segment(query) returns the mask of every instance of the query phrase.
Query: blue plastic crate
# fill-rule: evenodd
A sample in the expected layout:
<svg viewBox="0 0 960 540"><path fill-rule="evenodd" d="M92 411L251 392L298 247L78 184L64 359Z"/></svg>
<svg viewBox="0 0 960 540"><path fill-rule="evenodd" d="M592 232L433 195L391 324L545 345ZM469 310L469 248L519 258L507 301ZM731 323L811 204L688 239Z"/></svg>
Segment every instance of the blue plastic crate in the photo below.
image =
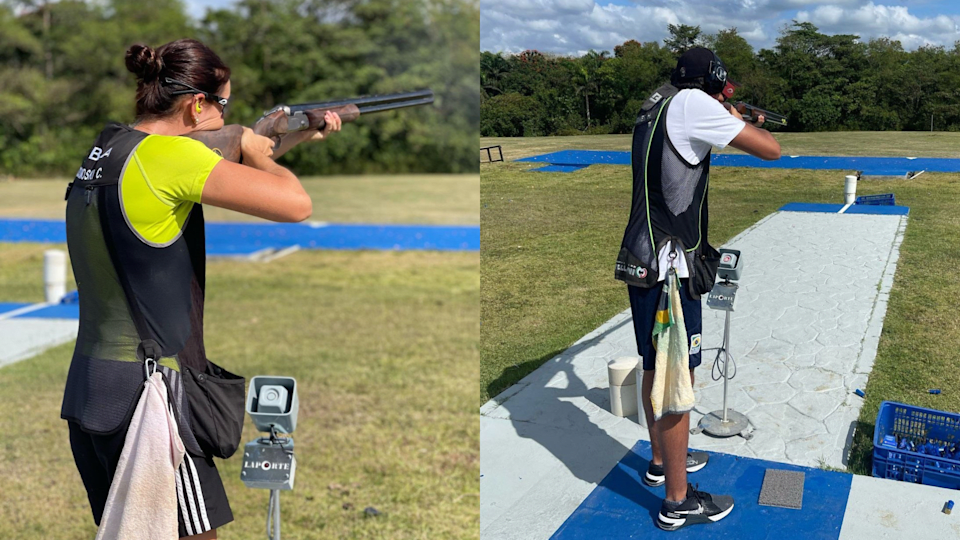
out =
<svg viewBox="0 0 960 540"><path fill-rule="evenodd" d="M919 441L931 441L948 447L960 442L960 414L950 413L888 401L883 401L880 407L875 425L872 476L954 489L960 489L960 460L945 458L883 445L884 437L888 435Z"/></svg>
<svg viewBox="0 0 960 540"><path fill-rule="evenodd" d="M860 205L893 206L896 206L895 197L893 193L856 197L855 204Z"/></svg>

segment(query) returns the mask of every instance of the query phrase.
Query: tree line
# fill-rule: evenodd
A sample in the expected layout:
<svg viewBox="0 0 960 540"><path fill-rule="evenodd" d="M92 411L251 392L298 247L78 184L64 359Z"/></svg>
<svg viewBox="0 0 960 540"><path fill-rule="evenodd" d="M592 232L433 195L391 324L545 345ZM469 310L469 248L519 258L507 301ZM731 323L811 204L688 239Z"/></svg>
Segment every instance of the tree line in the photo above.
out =
<svg viewBox="0 0 960 540"><path fill-rule="evenodd" d="M131 123L134 119L135 77L124 68L124 52L135 42L156 46L185 36L199 39L214 49L231 68L232 96L227 122L249 125L272 106L432 88L437 95L433 106L383 113L359 121L325 142L304 144L282 159L300 174L391 172L475 172L479 109L478 71L479 12L476 0L240 0L228 8L208 9L200 21L189 17L182 0L18 0L0 0L0 176L72 175L106 121Z"/></svg>
<svg viewBox="0 0 960 540"><path fill-rule="evenodd" d="M795 22L782 30L773 48L757 51L733 28L706 35L698 26L669 25L669 36L663 43L628 41L615 47L612 53L591 51L580 57L550 55L531 50L515 55L481 52L481 136L525 136L630 133L642 102L662 83L667 82L680 54L696 45L713 49L726 64L731 79L741 84L735 98L788 116L788 131L897 130L960 130L960 41L950 49L939 46L926 46L906 52L899 41L879 37L863 43L856 34L826 35L810 22Z"/></svg>

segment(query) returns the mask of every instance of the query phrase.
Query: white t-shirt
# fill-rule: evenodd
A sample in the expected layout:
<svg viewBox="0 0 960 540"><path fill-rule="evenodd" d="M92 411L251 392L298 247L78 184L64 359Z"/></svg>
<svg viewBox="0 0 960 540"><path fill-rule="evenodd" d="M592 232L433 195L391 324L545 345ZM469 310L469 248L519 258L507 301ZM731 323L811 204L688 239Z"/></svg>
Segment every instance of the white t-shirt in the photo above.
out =
<svg viewBox="0 0 960 540"><path fill-rule="evenodd" d="M667 111L666 132L677 151L692 165L696 165L706 157L712 146L721 149L727 146L741 131L747 125L743 121L732 116L720 102L700 90L683 89L672 100Z"/></svg>
<svg viewBox="0 0 960 540"><path fill-rule="evenodd" d="M697 165L704 159L713 147L722 149L739 134L746 124L741 120L733 117L721 103L701 90L684 89L674 96L669 106L666 119L666 133L680 155L692 165ZM664 281L667 271L671 266L677 269L677 274L680 279L689 277L686 259L678 248L673 248L676 255L671 261L669 246L665 245L658 254L659 266L659 280Z"/></svg>

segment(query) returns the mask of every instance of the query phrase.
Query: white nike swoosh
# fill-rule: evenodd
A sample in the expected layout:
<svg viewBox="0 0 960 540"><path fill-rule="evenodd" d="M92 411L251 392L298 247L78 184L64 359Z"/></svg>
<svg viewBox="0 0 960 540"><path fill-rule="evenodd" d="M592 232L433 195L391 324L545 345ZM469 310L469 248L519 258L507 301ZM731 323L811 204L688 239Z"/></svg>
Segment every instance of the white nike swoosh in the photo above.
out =
<svg viewBox="0 0 960 540"><path fill-rule="evenodd" d="M693 510L685 511L678 511L675 513L681 514L685 514L689 515L694 514L703 514L703 509L702 505L699 505L697 509Z"/></svg>

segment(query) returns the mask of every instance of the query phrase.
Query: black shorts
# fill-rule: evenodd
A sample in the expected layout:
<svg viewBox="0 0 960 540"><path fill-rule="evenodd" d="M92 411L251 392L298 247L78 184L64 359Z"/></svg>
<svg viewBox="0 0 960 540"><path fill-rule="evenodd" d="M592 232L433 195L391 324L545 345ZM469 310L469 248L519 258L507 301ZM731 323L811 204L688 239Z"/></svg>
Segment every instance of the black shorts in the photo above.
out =
<svg viewBox="0 0 960 540"><path fill-rule="evenodd" d="M187 453L177 473L178 523L180 537L196 535L222 526L234 520L220 476L211 457L195 457ZM68 421L70 441L76 465L87 492L95 522L99 526L110 488L122 450L129 422L112 435L95 435L83 431L78 423Z"/></svg>
<svg viewBox="0 0 960 540"><path fill-rule="evenodd" d="M652 337L655 315L657 310L660 294L663 288L663 282L659 282L656 286L649 288L644 288L628 285L628 290L638 351L642 358L644 371L650 371L655 369L656 355ZM701 364L702 321L702 311L701 300L691 298L689 291L688 279L681 279L681 288L680 295L686 331L690 345L689 364L690 370Z"/></svg>

